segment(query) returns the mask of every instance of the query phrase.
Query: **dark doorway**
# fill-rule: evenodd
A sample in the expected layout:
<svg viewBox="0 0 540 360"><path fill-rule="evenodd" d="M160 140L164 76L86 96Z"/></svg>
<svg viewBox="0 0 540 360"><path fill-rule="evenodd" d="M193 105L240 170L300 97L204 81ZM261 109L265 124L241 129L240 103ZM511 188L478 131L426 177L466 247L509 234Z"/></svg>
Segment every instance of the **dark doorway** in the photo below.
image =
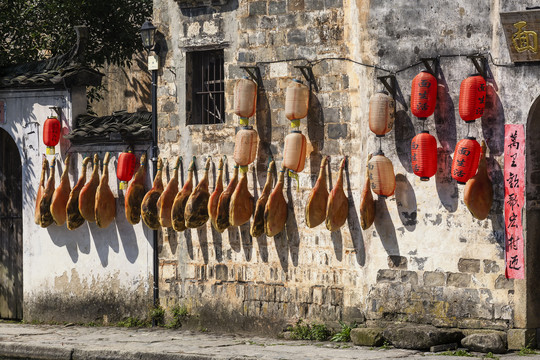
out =
<svg viewBox="0 0 540 360"><path fill-rule="evenodd" d="M23 288L22 275L23 277L22 266L22 172L20 155L15 142L6 131L0 128L0 318L7 319L22 319Z"/></svg>

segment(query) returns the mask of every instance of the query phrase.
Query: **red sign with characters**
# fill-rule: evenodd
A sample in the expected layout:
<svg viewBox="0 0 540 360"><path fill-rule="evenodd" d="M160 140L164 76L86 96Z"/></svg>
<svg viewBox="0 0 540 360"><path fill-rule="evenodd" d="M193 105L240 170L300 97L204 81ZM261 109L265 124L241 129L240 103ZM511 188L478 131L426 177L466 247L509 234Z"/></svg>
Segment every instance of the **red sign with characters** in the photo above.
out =
<svg viewBox="0 0 540 360"><path fill-rule="evenodd" d="M505 205L505 230L506 278L513 279L524 279L524 244L522 218L522 211L524 204L525 180L525 174L524 170L525 164L525 144L524 129L523 125L517 125L507 124L505 128L504 167Z"/></svg>

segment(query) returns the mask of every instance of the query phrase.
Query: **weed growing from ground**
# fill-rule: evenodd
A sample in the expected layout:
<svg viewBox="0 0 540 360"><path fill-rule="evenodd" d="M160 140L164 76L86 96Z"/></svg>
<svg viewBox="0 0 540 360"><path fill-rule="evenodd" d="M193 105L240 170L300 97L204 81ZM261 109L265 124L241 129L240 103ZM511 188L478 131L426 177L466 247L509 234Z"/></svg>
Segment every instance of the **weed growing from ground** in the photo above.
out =
<svg viewBox="0 0 540 360"><path fill-rule="evenodd" d="M341 328L342 329L331 337L331 341L338 342L349 342L351 341L350 334L352 329L357 327L356 321L351 324L352 325L348 325L341 321L339 321Z"/></svg>
<svg viewBox="0 0 540 360"><path fill-rule="evenodd" d="M438 353L435 355L448 356L455 356L470 357L474 357L474 355L469 353L467 350L459 349L460 350L453 351L449 351Z"/></svg>
<svg viewBox="0 0 540 360"><path fill-rule="evenodd" d="M185 306L175 305L171 310L171 312L172 318L170 322L167 326L169 328L180 328L182 325L182 321L184 321L189 315L187 308Z"/></svg>
<svg viewBox="0 0 540 360"><path fill-rule="evenodd" d="M159 305L151 309L150 314L150 318L151 318L153 323L154 323L158 326L163 326L164 324L165 314L165 310Z"/></svg>
<svg viewBox="0 0 540 360"><path fill-rule="evenodd" d="M124 320L117 323L117 326L122 327L129 327L127 328L136 327L146 327L149 325L148 322L134 317L129 317Z"/></svg>
<svg viewBox="0 0 540 360"><path fill-rule="evenodd" d="M528 345L520 349L519 353L517 354L523 356L537 354L539 353L533 349L529 343Z"/></svg>
<svg viewBox="0 0 540 360"><path fill-rule="evenodd" d="M310 324L304 323L301 319L293 326L289 326L288 329L292 334L291 338L299 340L309 340L326 341L332 336L332 332L323 324Z"/></svg>

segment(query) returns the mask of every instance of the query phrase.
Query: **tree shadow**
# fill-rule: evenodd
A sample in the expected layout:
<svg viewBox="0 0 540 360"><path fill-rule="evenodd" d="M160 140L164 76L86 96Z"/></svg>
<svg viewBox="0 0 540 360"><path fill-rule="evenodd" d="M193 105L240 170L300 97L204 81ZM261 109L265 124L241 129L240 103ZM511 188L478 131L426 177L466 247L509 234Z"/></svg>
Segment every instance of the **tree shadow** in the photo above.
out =
<svg viewBox="0 0 540 360"><path fill-rule="evenodd" d="M437 156L438 162L438 168L435 177L437 192L442 204L448 212L455 212L458 206L459 194L457 184L451 176L451 171L452 159L449 151L439 147Z"/></svg>
<svg viewBox="0 0 540 360"><path fill-rule="evenodd" d="M388 255L400 255L395 228L387 207L385 198L379 197L376 204L376 215L374 223L376 230L380 237L383 246Z"/></svg>
<svg viewBox="0 0 540 360"><path fill-rule="evenodd" d="M434 114L436 133L443 150L448 154L452 153L454 151L457 141L456 121L455 114L455 109L444 74L438 66L438 75L437 102Z"/></svg>
<svg viewBox="0 0 540 360"><path fill-rule="evenodd" d="M408 172L412 172L411 147L411 142L416 134L414 126L407 112L403 110L396 111L396 118L394 126L395 128L395 139L396 151L402 165L406 170Z"/></svg>
<svg viewBox="0 0 540 360"><path fill-rule="evenodd" d="M481 121L483 135L490 152L490 156L499 156L503 154L504 150L504 132L505 116L503 107L499 96L496 91L496 85L494 79L488 79L487 83L486 102L484 112Z"/></svg>
<svg viewBox="0 0 540 360"><path fill-rule="evenodd" d="M395 196L399 215L402 223L408 231L414 231L417 223L417 203L414 190L412 186L405 175L401 174L396 174L396 183Z"/></svg>
<svg viewBox="0 0 540 360"><path fill-rule="evenodd" d="M291 178L287 176L287 196L288 214L286 223L285 230L287 237L288 242L288 246L293 266L298 266L299 249L300 243L300 238L297 224L291 187L292 183Z"/></svg>
<svg viewBox="0 0 540 360"><path fill-rule="evenodd" d="M366 256L365 251L365 247L363 235L361 230L361 226L357 210L355 205L354 198L351 188L349 168L349 163L348 161L345 170L345 174L347 185L347 193L349 208L347 222L349 230L352 240L354 249L355 249L357 263L361 266L365 265Z"/></svg>

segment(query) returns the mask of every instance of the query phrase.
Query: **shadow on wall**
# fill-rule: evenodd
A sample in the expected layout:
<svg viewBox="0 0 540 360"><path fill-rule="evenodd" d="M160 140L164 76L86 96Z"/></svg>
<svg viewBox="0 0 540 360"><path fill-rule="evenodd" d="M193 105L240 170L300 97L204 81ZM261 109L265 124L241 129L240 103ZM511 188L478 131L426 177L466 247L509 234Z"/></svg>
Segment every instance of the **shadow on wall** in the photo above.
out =
<svg viewBox="0 0 540 360"><path fill-rule="evenodd" d="M405 228L409 231L414 231L417 223L417 204L414 190L412 186L405 175L401 174L396 174L396 181L395 196L400 219Z"/></svg>
<svg viewBox="0 0 540 360"><path fill-rule="evenodd" d="M455 107L448 89L448 85L440 66L437 69L438 76L437 81L437 101L434 116L437 137L442 147L442 150L449 154L454 151L457 141L457 137L455 111Z"/></svg>
<svg viewBox="0 0 540 360"><path fill-rule="evenodd" d="M269 102L266 91L262 84L258 89L257 99L256 128L259 136L259 140L257 153L257 157L255 165L256 169L256 179L258 179L259 186L262 191L266 178L268 159L273 157L270 145L272 140L272 132L271 111ZM257 189L257 184L255 181L252 188ZM255 201L258 199L255 193Z"/></svg>
<svg viewBox="0 0 540 360"><path fill-rule="evenodd" d="M451 176L451 171L452 159L449 151L439 147L437 151L438 168L435 177L437 192L440 200L445 209L450 212L455 212L458 206L459 194L457 184Z"/></svg>
<svg viewBox="0 0 540 360"><path fill-rule="evenodd" d="M309 108L307 118L307 132L308 138L314 150L310 154L310 167L311 185L314 186L318 176L322 159L321 151L324 149L324 135L325 119L323 110L319 100L313 92L310 92Z"/></svg>
<svg viewBox="0 0 540 360"><path fill-rule="evenodd" d="M365 265L366 256L365 251L365 246L358 213L355 205L354 196L352 192L351 187L349 168L349 163L348 161L345 170L345 175L347 186L347 194L349 209L348 213L347 222L353 245L355 250L357 263L361 266Z"/></svg>
<svg viewBox="0 0 540 360"><path fill-rule="evenodd" d="M399 110L396 114L395 125L394 123L395 131L395 138L396 152L401 163L407 172L412 172L411 147L411 142L416 134L414 126L408 114L405 110Z"/></svg>
<svg viewBox="0 0 540 360"><path fill-rule="evenodd" d="M376 203L376 215L374 223L376 230L379 235L381 239L382 244L386 251L388 255L400 255L395 228L387 207L386 203L386 199L379 197Z"/></svg>
<svg viewBox="0 0 540 360"><path fill-rule="evenodd" d="M284 233L286 233L288 244L288 248L291 258L293 266L298 266L299 251L300 243L300 239L294 206L294 202L291 189L292 181L290 177L287 177L287 191L286 189L287 196L288 214Z"/></svg>
<svg viewBox="0 0 540 360"><path fill-rule="evenodd" d="M217 12L221 13L233 11L237 9L239 5L237 0L231 0L226 2L226 5L218 7L208 6L201 7L201 4L206 3L199 0L177 0L176 2L179 4L182 15L190 17L196 17L202 15L209 14L213 14ZM197 7L184 7L187 5L199 4Z"/></svg>

